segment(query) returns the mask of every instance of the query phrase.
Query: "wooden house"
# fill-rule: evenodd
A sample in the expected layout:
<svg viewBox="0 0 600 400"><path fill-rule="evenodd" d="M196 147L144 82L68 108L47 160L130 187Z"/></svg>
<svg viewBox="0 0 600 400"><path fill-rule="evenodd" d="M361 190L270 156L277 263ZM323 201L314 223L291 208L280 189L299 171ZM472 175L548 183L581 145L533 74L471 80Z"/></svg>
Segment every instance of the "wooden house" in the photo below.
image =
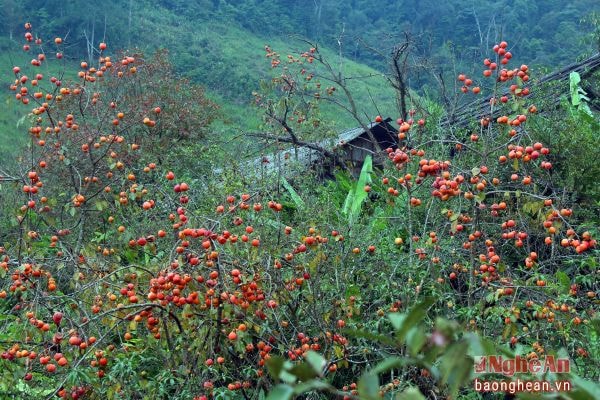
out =
<svg viewBox="0 0 600 400"><path fill-rule="evenodd" d="M396 146L398 138L398 129L391 125L391 117L379 122L373 122L367 125L367 129L360 127L349 129L339 134L336 138L324 140L316 143L303 143L269 155L265 155L250 162L250 169L259 173L265 173L281 171L285 176L310 170L326 178L332 176L336 168L345 169L357 176L367 155L372 155L374 167L382 168L386 157L385 149ZM371 135L375 140L371 140Z"/></svg>
<svg viewBox="0 0 600 400"><path fill-rule="evenodd" d="M380 123L373 123L368 126L376 142L372 141L368 131L360 127L348 130L340 134L334 149L340 151L342 160L346 163L347 167L351 169L354 175L358 174L367 155L372 155L375 167L383 168L383 163L387 158L385 149L397 146L398 138L398 129L393 127L390 123L392 118L388 118Z"/></svg>

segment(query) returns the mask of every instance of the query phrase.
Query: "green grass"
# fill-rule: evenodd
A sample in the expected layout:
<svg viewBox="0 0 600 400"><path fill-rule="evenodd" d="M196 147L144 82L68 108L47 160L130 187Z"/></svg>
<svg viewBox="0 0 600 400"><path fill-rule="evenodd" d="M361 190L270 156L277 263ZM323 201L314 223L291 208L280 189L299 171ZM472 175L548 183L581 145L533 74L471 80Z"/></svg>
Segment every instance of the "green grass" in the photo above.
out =
<svg viewBox="0 0 600 400"><path fill-rule="evenodd" d="M50 59L48 63L44 63L38 68L31 67L30 60L38 54L32 50L27 53L19 50L20 45L5 38L0 38L0 79L2 89L0 95L0 165L6 165L13 162L29 139L27 123L22 123L31 110L32 104L26 106L15 99L15 93L9 90L8 86L14 82L15 78L13 71L13 66L20 66L22 74L27 75L30 79L39 72L45 76L42 85L47 85L51 76L63 76L67 79L75 76L76 71L68 62L60 63Z"/></svg>
<svg viewBox="0 0 600 400"><path fill-rule="evenodd" d="M1 99L2 103L0 115L0 157L4 158L10 154L16 152L21 144L25 142L26 138L19 130L16 125L19 117L19 112L14 97L3 94Z"/></svg>
<svg viewBox="0 0 600 400"><path fill-rule="evenodd" d="M221 106L223 118L214 125L213 130L225 138L232 138L241 132L261 130L262 111L251 106L252 92L259 89L261 80L270 80L275 73L271 69L269 60L265 58L264 45L268 44L282 56L282 65L287 54L297 55L308 48L308 44L289 37L277 38L261 37L233 24L220 21L195 21L183 19L171 10L160 8L147 2L136 9L136 32L131 43L144 48L149 55L157 47L167 48L178 73L206 87L207 95ZM363 122L372 121L376 115L397 116L394 93L381 73L369 67L338 56L334 50L320 49L326 59L347 77L353 77L347 82L356 102ZM18 105L12 92L3 89L1 96L2 106L0 110L0 156L4 159L9 155L17 153L19 148L27 139L26 126L17 127L17 122L28 111L27 107ZM13 65L20 65L27 74L35 73L28 64L32 56L19 50L20 44L1 39L0 47L3 51L0 55L0 78L5 88L14 78L12 71ZM337 131L360 125L348 113L326 101L322 101L321 118ZM55 60L49 60L57 67ZM41 71L47 75L51 71ZM336 95L341 98L341 90Z"/></svg>
<svg viewBox="0 0 600 400"><path fill-rule="evenodd" d="M299 40L289 37L262 37L242 28L233 21L199 21L183 20L172 11L164 8L150 10L141 6L137 11L137 18L149 21L139 26L139 37L150 37L160 31L160 45L169 49L179 72L206 86L209 92L219 96L224 109L238 111L250 104L252 91L259 89L261 79L270 79L273 74L269 61L265 56L264 46L267 44L282 56L282 66L288 53L296 55L308 49L309 45ZM336 52L329 49L320 49L324 56L337 70L341 70L344 76L354 78L349 80L348 86L360 108L360 114L369 121L379 114L397 116L394 92L380 72L365 65L338 56ZM334 122L335 126L340 129L356 126L357 122L338 107L323 103L322 112L324 119ZM249 116L261 111L252 110L229 116L232 121L238 121L240 129L254 129L260 120L260 115Z"/></svg>
<svg viewBox="0 0 600 400"><path fill-rule="evenodd" d="M5 40L0 45L0 79L2 83L2 91L0 97L0 165L12 155L18 152L19 147L27 140L26 132L21 132L17 127L18 120L22 117L25 107L21 107L17 102L13 92L8 91L8 86L14 81L14 75L11 70L15 64L15 60L19 59L20 54L14 52L6 51L7 44Z"/></svg>

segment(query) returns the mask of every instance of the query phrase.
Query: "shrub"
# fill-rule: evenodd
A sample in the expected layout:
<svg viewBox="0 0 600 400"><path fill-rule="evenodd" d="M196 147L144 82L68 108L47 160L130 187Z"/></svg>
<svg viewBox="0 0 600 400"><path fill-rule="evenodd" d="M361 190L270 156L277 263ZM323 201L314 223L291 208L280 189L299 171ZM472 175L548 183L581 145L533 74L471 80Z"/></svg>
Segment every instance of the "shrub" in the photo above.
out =
<svg viewBox="0 0 600 400"><path fill-rule="evenodd" d="M456 394L469 377L472 358L463 354L472 331L530 357L542 357L563 348L582 365L581 375L594 378L594 319L597 283L586 277L597 269L594 235L570 225L571 204L562 204L553 184L551 150L528 135L527 125L537 110L526 98L529 68L505 69L486 59L485 76L493 77L490 110L465 140L457 131L443 139L427 140L427 121L411 111L410 120L399 121L398 148L386 150L389 168L379 177L365 168L344 209L299 194L287 183L287 203L271 190L254 187L234 193L205 193L202 182L183 179L169 168L178 164L177 142L199 136L214 116L215 106L196 88L174 78L163 53L148 61L138 54L107 57L102 43L97 67L82 62L77 81L26 75L15 66L14 96L31 109L31 146L26 170L14 173L14 225L0 251L0 306L2 310L2 391L9 395L39 397L57 395L64 398L202 398L211 397L257 398L272 389L291 395L291 390L324 389L352 398L358 376L388 357L396 361L367 374L360 395L365 398L402 391L416 385L425 393ZM318 378L328 382L298 389L274 385L278 379L293 383ZM509 63L505 42L494 47L500 64ZM459 76L465 91L479 95L467 77ZM455 150L452 159L440 159L449 142ZM48 61L44 52L32 61L32 69ZM389 380L380 387L376 372L389 373ZM27 26L26 41L41 45ZM457 322L430 319L437 314L446 314ZM408 352L415 358L399 362ZM325 198L329 189L317 189ZM462 373L452 378L455 367ZM60 51L62 39L54 40ZM384 339L395 334L398 341Z"/></svg>

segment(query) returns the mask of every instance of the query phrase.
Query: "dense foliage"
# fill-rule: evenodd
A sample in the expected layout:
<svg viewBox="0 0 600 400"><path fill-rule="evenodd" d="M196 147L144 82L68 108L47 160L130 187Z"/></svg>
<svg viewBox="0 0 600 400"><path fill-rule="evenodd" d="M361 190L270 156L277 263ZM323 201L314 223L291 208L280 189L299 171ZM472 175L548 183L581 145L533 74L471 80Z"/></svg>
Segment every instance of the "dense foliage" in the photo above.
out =
<svg viewBox="0 0 600 400"><path fill-rule="evenodd" d="M550 117L540 116L529 95L531 67L515 63L506 41L494 45L476 78L464 72L456 78L463 97L489 96L489 109L467 128L439 126L440 106L424 99L410 103L406 118L397 119L398 145L367 157L358 180L339 168L334 181L323 181L316 171L294 175L291 168L258 168L242 159L243 146L228 145L216 151L205 142L218 110L199 87L178 77L164 52L149 55L134 50L111 57L104 42L97 42L70 77L68 66L59 67L63 74L43 71L68 55L68 39L58 36L48 44L37 37L30 24L18 28L22 49L35 58L28 64L12 65L11 95L22 110L30 144L19 165L0 170L0 310L0 394L20 398L198 399L221 398L287 399L293 396L359 398L483 397L471 388L474 356L500 354L544 360L548 356L571 358L572 372L544 375L550 381L569 379L575 387L563 397L585 399L597 393L599 349L598 296L598 192L593 180L599 150L593 145L599 122L574 75L560 110L549 108ZM348 117L366 126L345 78L327 60L327 52L311 45L297 54L283 56L265 47L272 78L253 98L264 116L263 137L275 151L290 142L298 149L330 133L319 112L323 104L333 104Z"/></svg>
<svg viewBox="0 0 600 400"><path fill-rule="evenodd" d="M192 66L183 50L175 61L179 70L197 69L204 83L209 83L232 96L246 96L253 88L235 86L244 80L235 66L226 66L222 55L229 45L225 36L212 36L208 31L226 25L266 40L287 35L299 35L334 50L341 46L342 53L350 59L373 66L384 72L389 67L381 54L388 54L407 32L418 38L418 53L435 61L439 58L447 60L451 53L463 66L472 63L494 42L502 38L511 42L515 54L527 54L528 62L537 65L558 65L597 49L593 21L600 9L594 0L572 1L565 5L562 1L546 1L542 4L525 0L481 1L465 7L464 2L452 0L441 3L434 1L419 1L355 0L351 1L323 0L308 2L301 0L209 0L191 2L174 0L156 2L111 0L89 13L79 12L90 7L87 2L51 0L41 1L26 1L2 0L0 4L0 35L13 37L18 30L20 19L25 18L45 28L49 35L58 36L65 32L81 41L77 56L90 56L93 44L101 39L116 48L123 48L142 43L150 49L183 44L195 59ZM222 66L231 79L222 81ZM170 30L168 25L182 28L179 32ZM155 29L155 24L163 25L165 30ZM209 73L200 73L203 68Z"/></svg>
<svg viewBox="0 0 600 400"><path fill-rule="evenodd" d="M269 0L138 1L110 0L94 6L82 1L34 0L30 1L0 0L0 65L5 72L22 61L20 55L14 51L23 20L29 20L42 29L41 37L65 36L70 45L65 64L74 69L81 58L91 63L98 42L106 42L115 50L140 46L143 53L152 54L158 49L168 48L174 56L172 60L177 73L205 86L209 97L220 103L224 111L222 124L213 128L223 137L231 138L235 129L250 130L261 128L261 121L249 105L258 81L267 77L259 56L266 42L285 54L303 47L296 37L306 38L317 44L330 61L356 84L352 90L363 114L389 113L386 109L377 111L375 105L386 108L393 93L379 74L389 72L390 55L408 39L410 49L405 79L412 90L439 99L453 91L451 83L457 69L472 72L471 68L494 41L509 40L514 54L527 56L521 62L548 67L561 65L598 49L598 33L597 29L598 5L593 1L574 1L565 5L556 1L546 1L543 5L533 1L483 1L468 5L455 0L439 3L428 1L311 1ZM12 97L0 98L7 105L0 110L0 164L12 161L11 157L22 143L14 127L20 118ZM353 125L333 107L322 107L323 116L339 130ZM439 92L440 79L445 80L446 90ZM351 78L371 76L368 80Z"/></svg>

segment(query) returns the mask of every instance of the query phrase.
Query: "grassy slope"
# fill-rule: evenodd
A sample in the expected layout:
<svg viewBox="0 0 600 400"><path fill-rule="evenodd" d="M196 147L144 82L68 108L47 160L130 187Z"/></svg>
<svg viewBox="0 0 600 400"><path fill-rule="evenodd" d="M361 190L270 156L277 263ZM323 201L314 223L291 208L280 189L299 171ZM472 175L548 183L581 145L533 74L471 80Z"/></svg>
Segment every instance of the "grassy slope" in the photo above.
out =
<svg viewBox="0 0 600 400"><path fill-rule="evenodd" d="M185 21L168 9L161 9L148 14L148 9L140 8L137 12L137 19L145 21L139 24L142 38L160 31L161 44L170 49L180 72L204 84L212 91L231 103L225 107L235 109L234 105L245 107L250 103L252 91L258 89L260 80L269 78L271 73L269 62L264 56L264 45L268 44L284 58L286 54L296 54L307 49L307 44L295 39L284 37L268 38L255 35L242 28L235 20L225 24L219 21ZM350 81L349 86L361 107L371 118L378 113L375 103L383 114L390 114L394 107L394 94L379 72L364 65L345 59L340 60L334 51L323 50L325 57L335 65L343 65L343 75L351 77L373 75L378 76L364 80L356 79ZM250 117L247 111L238 116L229 114L230 119L243 128L255 128L259 120L254 111ZM343 127L357 125L336 108L324 107L325 118L336 120ZM162 27L157 31L156 26Z"/></svg>
<svg viewBox="0 0 600 400"><path fill-rule="evenodd" d="M15 79L12 70L14 66L20 66L23 74L31 77L37 73L43 74L45 78L41 85L45 85L51 76L62 77L75 76L76 70L66 62L62 65L52 60L38 68L31 67L30 61L37 53L30 52L26 53L19 50L20 44L16 42L10 42L4 38L0 38L0 81L2 90L0 92L0 165L5 165L14 161L15 157L19 155L23 145L29 140L27 123L24 119L32 106L25 106L18 102L8 87Z"/></svg>
<svg viewBox="0 0 600 400"><path fill-rule="evenodd" d="M13 154L18 151L19 145L23 143L26 139L26 135L18 130L16 126L17 122L22 115L23 108L18 107L13 93L8 91L7 88L13 78L12 72L13 62L17 54L6 52L0 52L0 77L3 89L0 95L0 159L5 159L8 155Z"/></svg>
<svg viewBox="0 0 600 400"><path fill-rule="evenodd" d="M306 49L306 44L290 38L268 38L256 36L243 29L233 21L229 24L213 21L194 21L182 19L172 11L147 5L137 8L135 16L137 31L132 43L168 48L179 72L206 86L208 95L222 106L224 121L215 125L215 129L221 136L230 137L241 131L260 129L261 111L250 107L252 90L257 90L261 79L269 79L272 73L269 62L264 56L264 47L267 43L284 57L289 53L295 54ZM336 66L341 66L344 75L350 77L375 75L371 78L350 80L349 86L366 120L371 119L378 114L396 116L394 94L380 73L364 65L338 57L333 51L323 50L324 55ZM16 124L24 111L24 107L15 108L15 99L8 90L2 90L0 113L0 156L16 153L19 144L27 140L25 127L16 128ZM0 56L0 80L6 85L13 79L12 64L27 65L31 56L18 51L20 44L14 43L9 47L5 40L3 48L15 51L5 51ZM323 102L322 117L331 122L338 130L358 125L348 114L338 108ZM151 40L143 40L149 35L153 36Z"/></svg>

